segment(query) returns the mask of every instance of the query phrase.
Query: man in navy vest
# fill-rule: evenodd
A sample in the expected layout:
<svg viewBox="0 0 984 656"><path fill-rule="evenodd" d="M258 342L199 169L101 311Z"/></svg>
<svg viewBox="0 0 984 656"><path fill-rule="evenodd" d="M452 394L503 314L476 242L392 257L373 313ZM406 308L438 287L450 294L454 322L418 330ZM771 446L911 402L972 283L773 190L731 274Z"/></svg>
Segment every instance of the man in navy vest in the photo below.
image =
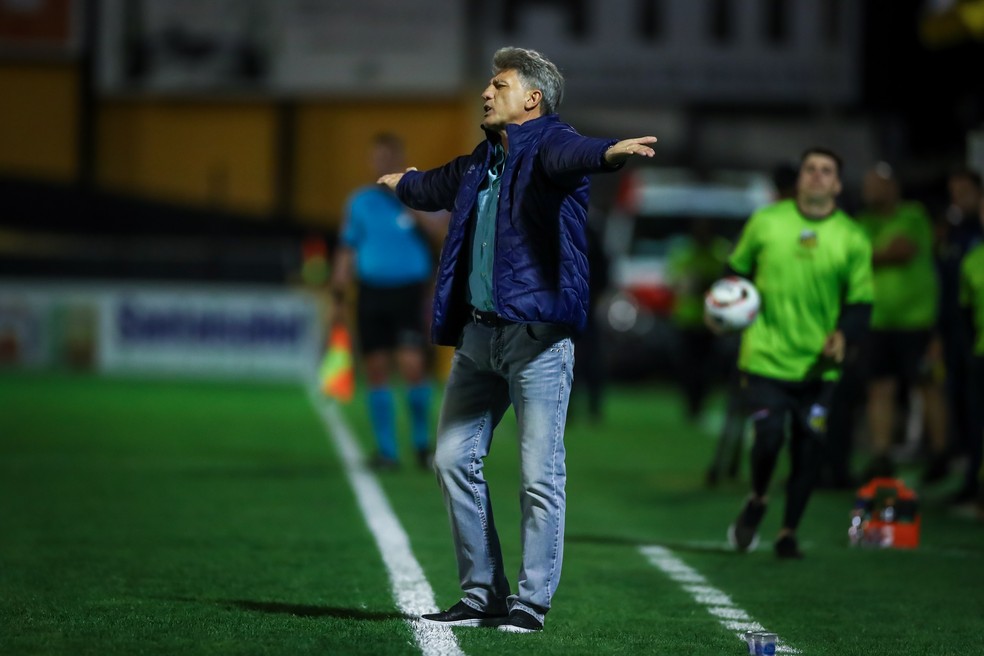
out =
<svg viewBox="0 0 984 656"><path fill-rule="evenodd" d="M541 630L560 577L563 551L566 477L564 433L573 369L572 338L585 329L589 298L586 222L590 173L616 170L631 156L654 157L653 136L622 140L583 137L555 114L563 96L563 78L556 66L534 50L501 48L493 57L493 77L483 93L485 139L470 153L425 173L413 169L380 177L379 183L394 189L405 205L422 210L450 209L452 215L440 262L433 306L432 337L434 343L456 347L438 426L435 466L449 512L463 598L447 611L422 616L424 620L444 625L493 626L518 633ZM516 592L512 593L505 572L483 467L494 429L511 403L516 411L520 457L523 555Z"/></svg>

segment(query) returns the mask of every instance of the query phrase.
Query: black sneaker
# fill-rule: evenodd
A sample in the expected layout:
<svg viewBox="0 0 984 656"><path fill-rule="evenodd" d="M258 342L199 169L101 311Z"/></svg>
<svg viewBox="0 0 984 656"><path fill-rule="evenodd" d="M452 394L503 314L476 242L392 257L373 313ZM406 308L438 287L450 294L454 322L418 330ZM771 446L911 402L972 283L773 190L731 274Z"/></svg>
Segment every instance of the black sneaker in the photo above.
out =
<svg viewBox="0 0 984 656"><path fill-rule="evenodd" d="M422 620L430 623L447 626L492 627L499 626L510 619L505 613L499 614L482 612L474 609L463 601L459 602L447 610L441 612L421 615Z"/></svg>
<svg viewBox="0 0 984 656"><path fill-rule="evenodd" d="M528 633L543 631L543 623L531 614L519 609L514 609L509 613L507 621L498 627L501 631L516 633Z"/></svg>
<svg viewBox="0 0 984 656"><path fill-rule="evenodd" d="M757 530L766 510L766 504L758 501L750 497L746 502L736 521L728 528L728 540L732 547L742 552L756 549L759 540Z"/></svg>
<svg viewBox="0 0 984 656"><path fill-rule="evenodd" d="M802 559L804 555L799 549L797 541L795 537L791 535L786 535L776 541L774 545L774 549L777 557L781 559Z"/></svg>

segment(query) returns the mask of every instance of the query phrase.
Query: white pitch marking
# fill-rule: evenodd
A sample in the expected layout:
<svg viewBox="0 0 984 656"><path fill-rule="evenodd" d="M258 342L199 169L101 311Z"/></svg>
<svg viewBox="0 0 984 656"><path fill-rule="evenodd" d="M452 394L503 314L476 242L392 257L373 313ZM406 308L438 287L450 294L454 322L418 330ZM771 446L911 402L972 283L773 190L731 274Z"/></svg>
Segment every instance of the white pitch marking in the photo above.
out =
<svg viewBox="0 0 984 656"><path fill-rule="evenodd" d="M687 584L682 587L729 631L734 631L740 640L745 641L744 631L765 631L764 626L752 619L746 611L736 606L727 594L711 586L701 574L675 556L669 549L657 545L641 546L639 551L648 559L650 563L668 575L672 580ZM799 650L777 638L776 653L799 654Z"/></svg>
<svg viewBox="0 0 984 656"><path fill-rule="evenodd" d="M424 656L465 656L450 627L435 626L419 619L420 614L438 612L433 591L411 549L408 537L391 507L376 477L366 468L360 448L334 402L327 402L312 391L310 397L342 459L348 479L356 495L361 511L376 541L390 577L394 596L401 611L409 617L407 621Z"/></svg>
<svg viewBox="0 0 984 656"><path fill-rule="evenodd" d="M707 611L713 615L724 620L737 620L750 621L751 619L747 612L740 608L729 606L708 606Z"/></svg>
<svg viewBox="0 0 984 656"><path fill-rule="evenodd" d="M715 588L704 585L684 585L684 589L692 594L697 602L704 605L713 606L730 606L734 604L728 596Z"/></svg>

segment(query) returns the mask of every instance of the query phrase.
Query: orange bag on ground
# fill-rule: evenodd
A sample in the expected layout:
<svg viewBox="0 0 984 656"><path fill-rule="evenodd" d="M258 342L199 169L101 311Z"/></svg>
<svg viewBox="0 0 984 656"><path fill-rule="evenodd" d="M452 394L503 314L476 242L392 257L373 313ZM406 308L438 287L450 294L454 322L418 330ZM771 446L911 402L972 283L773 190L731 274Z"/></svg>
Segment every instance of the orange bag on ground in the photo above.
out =
<svg viewBox="0 0 984 656"><path fill-rule="evenodd" d="M848 532L851 545L882 548L914 548L918 546L920 534L920 519L916 494L899 479L891 478L874 478L858 490L856 501L851 516L851 525Z"/></svg>

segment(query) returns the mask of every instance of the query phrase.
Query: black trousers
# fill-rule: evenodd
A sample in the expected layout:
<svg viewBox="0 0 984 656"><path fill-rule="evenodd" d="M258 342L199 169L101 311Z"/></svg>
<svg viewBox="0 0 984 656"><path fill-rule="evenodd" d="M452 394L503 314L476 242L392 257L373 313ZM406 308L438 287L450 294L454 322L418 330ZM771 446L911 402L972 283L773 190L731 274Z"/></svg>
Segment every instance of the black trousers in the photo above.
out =
<svg viewBox="0 0 984 656"><path fill-rule="evenodd" d="M751 474L753 490L758 497L767 493L782 448L789 436L791 469L787 485L783 527L795 530L799 524L816 483L820 466L823 460L827 430L827 419L834 388L834 383L818 380L786 381L744 373L742 379L746 407L754 428L754 441L751 453Z"/></svg>

